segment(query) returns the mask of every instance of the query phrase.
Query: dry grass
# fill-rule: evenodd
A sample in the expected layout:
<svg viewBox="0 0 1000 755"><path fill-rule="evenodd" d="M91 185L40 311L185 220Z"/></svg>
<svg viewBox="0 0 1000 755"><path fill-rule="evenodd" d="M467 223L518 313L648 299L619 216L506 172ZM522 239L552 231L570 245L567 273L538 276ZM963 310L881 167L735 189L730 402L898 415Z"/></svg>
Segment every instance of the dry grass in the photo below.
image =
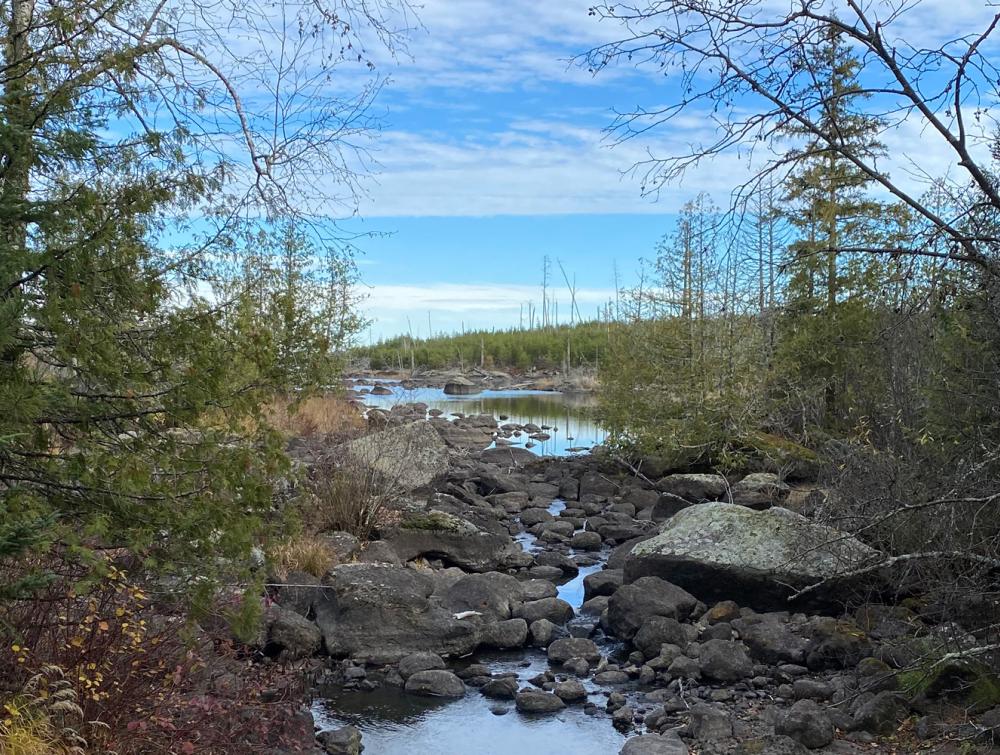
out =
<svg viewBox="0 0 1000 755"><path fill-rule="evenodd" d="M337 561L336 557L329 545L322 538L312 535L302 535L286 541L275 547L270 553L270 557L277 576L282 579L286 578L288 573L295 571L305 572L321 579Z"/></svg>
<svg viewBox="0 0 1000 755"><path fill-rule="evenodd" d="M316 436L331 436L337 442L358 436L365 429L365 422L357 408L350 402L339 396L327 394L308 398L296 404L291 397L281 396L273 398L264 408L265 417L274 428L286 436L305 438Z"/></svg>

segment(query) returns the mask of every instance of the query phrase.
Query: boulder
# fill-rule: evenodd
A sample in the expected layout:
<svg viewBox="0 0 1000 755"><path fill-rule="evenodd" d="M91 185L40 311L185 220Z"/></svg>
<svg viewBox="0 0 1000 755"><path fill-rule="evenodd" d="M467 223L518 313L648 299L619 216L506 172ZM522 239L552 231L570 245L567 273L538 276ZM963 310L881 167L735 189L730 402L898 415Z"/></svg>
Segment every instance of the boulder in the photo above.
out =
<svg viewBox="0 0 1000 755"><path fill-rule="evenodd" d="M527 602L518 607L515 612L515 617L525 619L529 624L541 619L546 619L555 624L564 624L573 617L573 609L571 605L559 598L545 598L540 600Z"/></svg>
<svg viewBox="0 0 1000 755"><path fill-rule="evenodd" d="M553 694L538 690L526 689L518 692L515 698L515 703L517 710L523 713L551 713L565 708L565 704L561 698Z"/></svg>
<svg viewBox="0 0 1000 755"><path fill-rule="evenodd" d="M465 685L456 675L449 671L443 670L427 670L416 672L407 679L404 688L407 693L427 696L456 698L465 696Z"/></svg>
<svg viewBox="0 0 1000 755"><path fill-rule="evenodd" d="M711 680L722 682L731 682L749 678L753 673L753 665L747 654L743 644L719 639L714 639L701 644L698 659L701 672L704 677Z"/></svg>
<svg viewBox="0 0 1000 755"><path fill-rule="evenodd" d="M447 446L440 436L428 422L420 421L372 433L339 446L335 451L350 463L372 470L389 485L408 491L428 486L431 482L447 473L449 466L449 454Z"/></svg>
<svg viewBox="0 0 1000 755"><path fill-rule="evenodd" d="M398 525L383 534L383 538L404 562L419 557L442 559L467 571L481 572L494 571L503 566L510 553L514 552L516 546L510 536L485 532L470 522L452 514L432 510L406 512Z"/></svg>
<svg viewBox="0 0 1000 755"><path fill-rule="evenodd" d="M582 683L577 680L569 680L563 682L557 683L553 689L553 693L565 702L569 703L582 701L587 699L587 692Z"/></svg>
<svg viewBox="0 0 1000 755"><path fill-rule="evenodd" d="M718 743L733 737L733 722L730 716L724 711L714 706L703 703L698 703L691 708L688 729L689 733L699 742L707 744Z"/></svg>
<svg viewBox="0 0 1000 755"><path fill-rule="evenodd" d="M835 529L814 523L802 516L779 507L758 511L739 505L713 502L684 509L662 525L659 534L634 546L625 561L625 579L627 583L648 576L660 576L688 590L707 602L730 599L759 610L786 606L794 590L828 579L830 583L800 599L802 604L826 606L837 603L856 586L851 580L837 579L838 575L878 560L879 552Z"/></svg>
<svg viewBox="0 0 1000 755"><path fill-rule="evenodd" d="M482 686L480 690L484 696L496 699L504 699L513 700L515 697L519 688L519 684L516 677L502 677L504 678L492 679Z"/></svg>
<svg viewBox="0 0 1000 755"><path fill-rule="evenodd" d="M498 649L510 649L522 647L526 644L528 636L528 624L522 617L499 622L484 624L479 629L478 639L481 646Z"/></svg>
<svg viewBox="0 0 1000 755"><path fill-rule="evenodd" d="M656 483L656 487L660 492L670 494L694 503L723 500L728 495L729 485L723 476L715 474L673 474L662 478Z"/></svg>
<svg viewBox="0 0 1000 755"><path fill-rule="evenodd" d="M608 624L613 633L623 639L632 640L644 622L651 616L663 616L683 621L689 617L698 603L697 599L680 587L657 577L647 576L639 579L618 589L611 597L608 604Z"/></svg>
<svg viewBox="0 0 1000 755"><path fill-rule="evenodd" d="M752 656L760 662L776 665L784 663L803 664L811 642L792 631L782 614L762 614L754 617L755 621L737 621L736 625L743 641L749 649Z"/></svg>
<svg viewBox="0 0 1000 755"><path fill-rule="evenodd" d="M401 659L398 665L398 673L405 679L420 671L435 670L445 669L445 664L442 658L438 654L427 652L420 652L411 654Z"/></svg>
<svg viewBox="0 0 1000 755"><path fill-rule="evenodd" d="M663 735L647 734L631 738L627 740L618 755L688 755L689 749L675 733L669 733Z"/></svg>
<svg viewBox="0 0 1000 755"><path fill-rule="evenodd" d="M477 573L460 578L446 590L441 597L442 604L454 613L469 611L475 611L482 615L486 620L501 621L511 618L513 606L523 601L523 592L522 584L512 576L497 572Z"/></svg>
<svg viewBox="0 0 1000 755"><path fill-rule="evenodd" d="M645 620L633 639L633 643L647 660L659 656L662 644L669 644L683 647L687 645L687 636L682 625L674 618L659 616L651 616Z"/></svg>
<svg viewBox="0 0 1000 755"><path fill-rule="evenodd" d="M733 486L731 493L733 503L759 509L767 508L783 504L788 498L790 494L790 488L775 474L768 472L759 472L749 474Z"/></svg>
<svg viewBox="0 0 1000 755"><path fill-rule="evenodd" d="M600 550L602 543L601 535L596 532L584 531L573 535L570 542L572 548L579 551L595 551Z"/></svg>
<svg viewBox="0 0 1000 755"><path fill-rule="evenodd" d="M624 574L621 569L606 569L588 575L583 579L585 601L598 596L611 596L623 584Z"/></svg>
<svg viewBox="0 0 1000 755"><path fill-rule="evenodd" d="M434 588L434 579L408 568L373 564L344 564L333 567L327 575L325 586L314 601L315 621L321 632L328 652L333 656L364 657L370 655L400 658L418 651L429 651L445 656L464 655L472 651L477 643L476 627L470 623L455 619L453 613L430 601Z"/></svg>
<svg viewBox="0 0 1000 755"><path fill-rule="evenodd" d="M273 605L268 608L263 620L263 648L266 655L278 657L281 661L291 661L309 657L318 652L322 644L322 634L316 624L293 610L284 608L279 605Z"/></svg>
<svg viewBox="0 0 1000 755"><path fill-rule="evenodd" d="M476 395L482 392L482 387L465 378L457 375L444 384L443 392L447 395L458 395L462 396L469 395Z"/></svg>
<svg viewBox="0 0 1000 755"><path fill-rule="evenodd" d="M835 734L835 727L828 713L813 700L799 700L788 711L779 716L775 723L775 734L788 736L810 749L815 749L824 747L832 742Z"/></svg>

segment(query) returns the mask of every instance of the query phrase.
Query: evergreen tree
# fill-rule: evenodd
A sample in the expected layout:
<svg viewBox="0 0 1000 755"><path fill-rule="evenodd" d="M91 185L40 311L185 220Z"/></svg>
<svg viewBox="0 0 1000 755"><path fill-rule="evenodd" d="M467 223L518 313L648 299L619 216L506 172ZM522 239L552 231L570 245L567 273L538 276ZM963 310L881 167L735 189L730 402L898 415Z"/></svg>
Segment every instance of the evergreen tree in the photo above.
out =
<svg viewBox="0 0 1000 755"><path fill-rule="evenodd" d="M792 371L794 381L821 389L826 423L845 419L850 405L849 378L862 357L864 344L872 337L870 311L866 306L876 289L878 267L871 259L844 253L843 248L862 244L883 230L887 209L866 194L872 180L843 154L876 157L884 150L877 138L883 122L863 112L859 107L865 99L858 81L861 64L833 27L829 27L820 46L802 49L801 69L815 81L815 119L822 131L822 136L809 135L805 145L791 154L796 166L786 181L787 219L801 234L789 249L788 275L779 359L784 367ZM793 125L786 130L792 138L803 136Z"/></svg>

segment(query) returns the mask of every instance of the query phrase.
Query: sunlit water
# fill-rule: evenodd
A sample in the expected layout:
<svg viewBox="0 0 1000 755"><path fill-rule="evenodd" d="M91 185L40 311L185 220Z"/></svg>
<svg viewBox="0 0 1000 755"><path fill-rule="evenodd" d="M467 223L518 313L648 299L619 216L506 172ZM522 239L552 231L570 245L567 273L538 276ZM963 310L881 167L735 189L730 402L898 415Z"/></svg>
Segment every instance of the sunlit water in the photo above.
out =
<svg viewBox="0 0 1000 755"><path fill-rule="evenodd" d="M534 444L530 450L540 455L565 455L589 449L605 440L606 434L591 417L589 412L596 403L591 395L567 394L551 391L530 391L518 390L496 391L487 390L473 396L447 396L441 388L424 388L406 389L396 382L378 380L379 384L391 390L393 394L382 396L366 394L359 397L367 406L385 409L401 404L421 402L427 404L429 410L438 409L446 419L455 413L472 414L491 414L498 418L498 425L507 423L545 425L552 429L543 430L552 437L543 441L529 439L526 434L508 439L506 444L526 448L528 443ZM366 385L356 385L355 390L374 387L375 382Z"/></svg>

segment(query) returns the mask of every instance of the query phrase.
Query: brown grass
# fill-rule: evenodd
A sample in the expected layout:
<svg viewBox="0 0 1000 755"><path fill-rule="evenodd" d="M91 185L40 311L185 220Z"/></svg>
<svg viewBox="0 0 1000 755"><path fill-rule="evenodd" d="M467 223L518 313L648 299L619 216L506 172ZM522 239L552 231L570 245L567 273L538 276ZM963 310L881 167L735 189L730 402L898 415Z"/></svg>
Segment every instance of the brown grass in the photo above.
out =
<svg viewBox="0 0 1000 755"><path fill-rule="evenodd" d="M264 408L265 417L273 427L287 437L309 438L315 436L333 436L336 442L356 437L365 429L365 422L358 409L350 402L339 396L328 394L310 397L296 404L290 396L276 396Z"/></svg>
<svg viewBox="0 0 1000 755"><path fill-rule="evenodd" d="M337 561L336 557L329 545L322 538L311 535L302 535L286 541L272 549L270 556L277 576L283 580L289 572L298 571L310 574L321 579Z"/></svg>

